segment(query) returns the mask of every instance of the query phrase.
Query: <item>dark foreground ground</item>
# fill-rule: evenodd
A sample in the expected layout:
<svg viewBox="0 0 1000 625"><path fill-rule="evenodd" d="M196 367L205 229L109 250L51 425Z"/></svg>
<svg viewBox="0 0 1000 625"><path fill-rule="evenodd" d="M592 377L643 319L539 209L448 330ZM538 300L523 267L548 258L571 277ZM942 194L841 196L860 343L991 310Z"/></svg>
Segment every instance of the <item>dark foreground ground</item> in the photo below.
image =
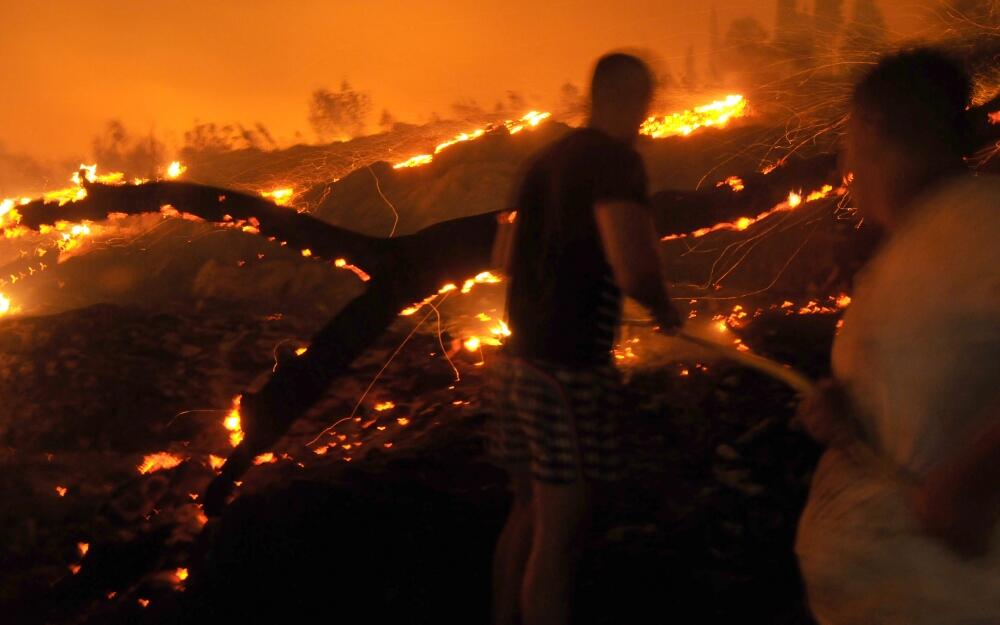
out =
<svg viewBox="0 0 1000 625"><path fill-rule="evenodd" d="M472 354L459 350L453 357L461 382L439 354L452 337L418 331L350 418L322 439L323 456L303 446L325 426L349 414L369 383L413 325L397 328L275 450L278 461L251 468L235 502L222 519L203 524L195 498L212 476L207 454L226 455L225 410L179 414L184 409L222 407L268 365L269 346L308 337L309 325L286 318L262 319L240 311L151 315L131 309L101 307L50 317L5 322L1 379L9 400L0 420L4 445L0 483L3 623L158 623L279 622L394 623L488 623L490 556L508 504L503 475L485 462L478 433L483 419L478 399L483 373ZM632 477L602 494L578 585L576 623L759 623L797 625L810 623L790 546L818 449L787 425L796 400L790 391L762 376L724 363L688 361L650 369L635 364L629 369L632 410L627 424ZM753 322L744 338L753 347L821 375L834 322L830 316L777 316ZM187 459L175 468L140 476L135 468L145 454L166 449ZM383 400L396 403L390 410L374 409ZM46 366L42 353L62 354Z"/></svg>

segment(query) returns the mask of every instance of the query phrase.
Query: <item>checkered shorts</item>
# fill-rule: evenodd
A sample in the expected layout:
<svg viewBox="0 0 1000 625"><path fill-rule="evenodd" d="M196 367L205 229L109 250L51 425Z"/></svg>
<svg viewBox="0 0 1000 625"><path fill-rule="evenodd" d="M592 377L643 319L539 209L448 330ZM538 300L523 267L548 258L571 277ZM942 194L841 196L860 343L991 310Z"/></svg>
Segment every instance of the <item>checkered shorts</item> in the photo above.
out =
<svg viewBox="0 0 1000 625"><path fill-rule="evenodd" d="M613 364L576 370L549 363L510 358L497 355L490 363L489 379L485 388L484 406L488 416L486 431L488 452L493 462L509 470L529 469L535 480L558 484L574 483L581 475L589 481L609 481L621 478L623 465L619 420L622 395L621 376Z"/></svg>

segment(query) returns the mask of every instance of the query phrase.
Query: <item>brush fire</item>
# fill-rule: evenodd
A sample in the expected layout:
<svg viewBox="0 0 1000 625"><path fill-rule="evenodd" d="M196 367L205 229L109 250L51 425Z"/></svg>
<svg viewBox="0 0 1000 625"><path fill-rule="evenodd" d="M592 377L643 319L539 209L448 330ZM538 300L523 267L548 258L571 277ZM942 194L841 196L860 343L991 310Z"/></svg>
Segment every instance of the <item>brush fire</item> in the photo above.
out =
<svg viewBox="0 0 1000 625"><path fill-rule="evenodd" d="M832 344L845 332L843 317L864 304L854 286L887 235L862 208L866 181L845 149L851 87L878 56L897 47L890 32L924 33L860 0L847 20L779 1L773 30L760 24L774 7L744 17L711 10L703 47L677 50L673 41L644 53L644 109L628 118L627 142L602 120L601 94L632 98L630 82L602 86L596 74L591 91L568 82L547 98L541 76L576 75L593 59L575 59L597 10L571 17L538 8L542 31L506 34L495 14L462 20L411 13L381 24L366 61L318 33L374 38L373 25L349 29L331 7L300 21L294 43L272 29L279 15L248 6L244 18L163 10L184 44L205 24L219 45L179 52L183 67L160 75L150 46L161 24L142 25L128 10L123 39L149 73L120 73L92 103L42 103L34 93L16 105L38 109L0 123L0 604L12 623L166 623L344 617L343 623L490 619L490 558L509 509L507 469L495 455L498 406L516 405L522 421L532 401L570 419L531 432L522 449L537 455L540 438L566 426L571 470L584 472L589 448L626 450L618 496L596 498L588 550L578 564L573 622L814 622L792 545L821 450L792 418L801 396L831 374ZM623 287L610 351L603 350L622 390L620 421L606 429L587 429L591 404L577 405L569 390L597 397L606 381L541 370L548 361L518 355L543 322L578 349L600 342L592 311L565 310L562 303L619 298L619 289L603 292L603 280L625 285L614 253L598 267L578 252L609 247L605 225L590 216L539 217L526 199L560 192L538 164L558 161L566 144L582 153L558 182L584 195L613 189L596 204L630 194L641 177L642 216L676 326L640 290ZM966 15L942 44L963 58L974 83L972 139L963 164L984 177L1000 172L995 14ZM315 88L306 117L312 136L281 116L296 105L282 98L335 76L340 89ZM537 42L537 55L510 50L507 70L485 73L500 57L482 50L513 37ZM249 64L235 71L239 50L265 45L304 68L273 75L272 63L247 51ZM576 271L574 292L539 290L526 303L515 298L524 284L554 284L556 269ZM79 144L40 127L64 119L101 134ZM633 22L607 16L609 33L629 33L615 44L648 39ZM274 118L273 124L200 123L185 131L180 120ZM520 387L498 400L497 381L516 370ZM23 28L39 37L40 10L24 6ZM0 45L27 73L25 44ZM516 310L559 309L561 317L516 318ZM133 68L118 42L93 43ZM39 95L62 74L53 66L39 75ZM533 479L556 469L557 456L531 466ZM573 245L529 256L570 236ZM470 47L468 60L443 43Z"/></svg>

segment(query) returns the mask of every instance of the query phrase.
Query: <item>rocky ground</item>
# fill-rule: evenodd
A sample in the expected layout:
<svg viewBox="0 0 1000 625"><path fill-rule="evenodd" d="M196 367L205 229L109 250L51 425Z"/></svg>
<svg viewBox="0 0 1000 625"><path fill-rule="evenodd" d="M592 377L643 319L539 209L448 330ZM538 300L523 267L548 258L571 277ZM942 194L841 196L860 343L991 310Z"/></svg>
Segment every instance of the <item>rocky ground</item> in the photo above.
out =
<svg viewBox="0 0 1000 625"><path fill-rule="evenodd" d="M432 311L379 377L379 372L425 314L402 320L273 451L273 461L252 467L225 517L206 523L196 499L213 474L209 456L227 454L229 433L222 425L233 397L306 342L317 320L205 305L198 311L149 312L137 307L99 306L50 316L13 319L0 323L1 461L0 602L11 623L147 623L206 622L236 616L250 622L328 619L340 622L488 622L489 558L507 506L503 475L486 462L478 435L483 418L478 396L487 367L459 344L463 312L442 310L441 334ZM788 425L795 399L790 391L758 374L688 354L679 362L644 366L642 348L629 362L631 478L600 496L589 549L578 584L579 623L809 623L790 547L817 449ZM833 326L830 315L760 317L746 329L747 344L821 375ZM141 475L137 467L154 452L171 452L181 464ZM339 420L310 447L308 442Z"/></svg>

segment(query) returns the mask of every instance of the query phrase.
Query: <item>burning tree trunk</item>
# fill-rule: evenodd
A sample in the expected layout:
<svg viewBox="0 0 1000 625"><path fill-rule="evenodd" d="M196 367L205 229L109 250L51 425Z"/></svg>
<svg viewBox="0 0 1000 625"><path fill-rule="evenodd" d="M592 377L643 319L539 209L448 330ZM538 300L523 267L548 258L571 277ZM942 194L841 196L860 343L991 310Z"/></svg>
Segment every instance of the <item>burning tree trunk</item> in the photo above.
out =
<svg viewBox="0 0 1000 625"><path fill-rule="evenodd" d="M176 209L183 218L199 219L261 235L317 257L336 259L339 266L354 265L371 278L366 292L349 303L313 337L307 352L281 365L258 394L245 396L242 403L246 437L232 453L205 499L206 511L218 512L236 479L250 466L254 457L272 445L388 327L405 307L450 283L459 284L487 268L497 224L497 212L441 222L411 235L388 239L365 236L273 204L255 196L213 187L181 182L155 182L136 185L85 184L86 198L62 205L37 201L18 207L21 226L34 229L60 221L101 220L117 214L130 215ZM826 183L834 173L832 156L802 161L770 175L756 174L742 180L739 192L729 186L699 191L663 191L652 198L660 235L677 235L769 209L785 197L793 179L797 185Z"/></svg>

